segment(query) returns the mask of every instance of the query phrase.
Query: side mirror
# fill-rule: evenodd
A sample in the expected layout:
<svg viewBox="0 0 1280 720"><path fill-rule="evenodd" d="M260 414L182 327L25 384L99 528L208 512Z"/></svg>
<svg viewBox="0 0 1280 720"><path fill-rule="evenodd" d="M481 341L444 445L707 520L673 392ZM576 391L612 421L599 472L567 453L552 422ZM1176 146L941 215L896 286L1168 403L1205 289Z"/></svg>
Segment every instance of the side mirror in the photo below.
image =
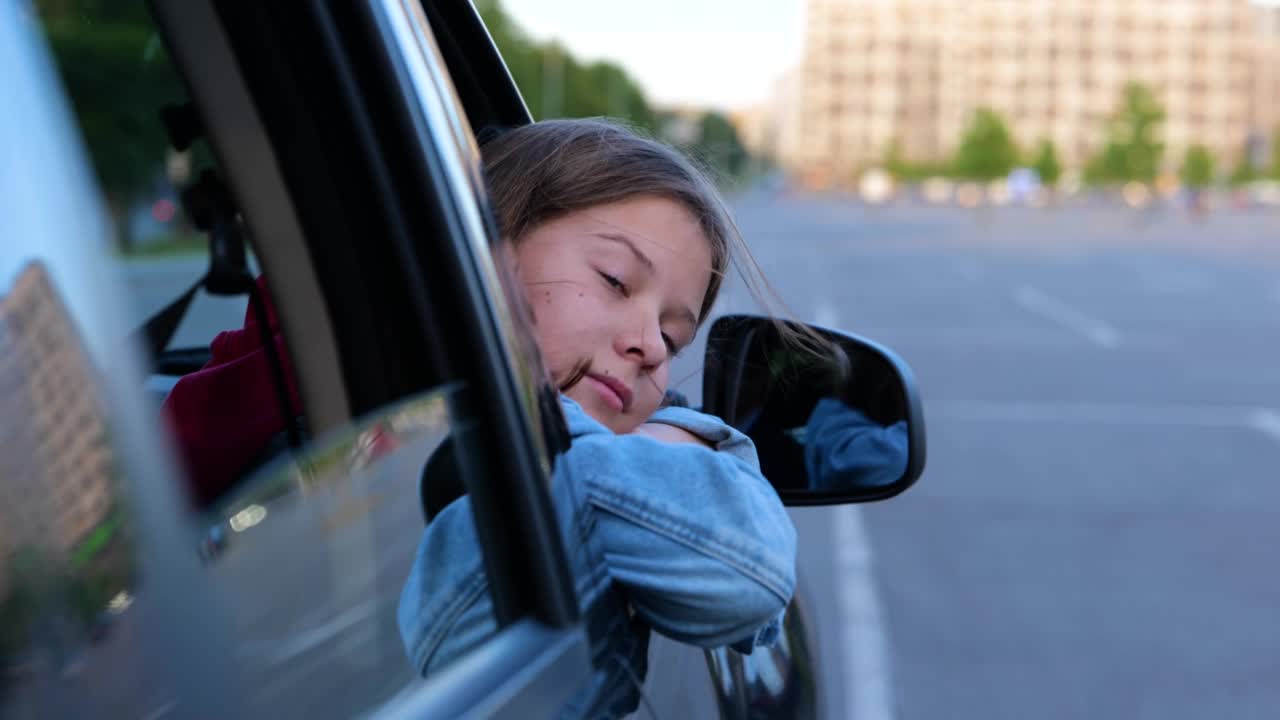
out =
<svg viewBox="0 0 1280 720"><path fill-rule="evenodd" d="M718 416L753 439L763 471L787 505L816 505L874 501L893 497L911 486L923 472L926 455L925 427L918 390L908 365L892 351L871 341L842 331L809 326L817 338L788 339L781 328L803 331L795 324L760 316L730 315L719 318L709 330L703 385L703 411Z"/></svg>

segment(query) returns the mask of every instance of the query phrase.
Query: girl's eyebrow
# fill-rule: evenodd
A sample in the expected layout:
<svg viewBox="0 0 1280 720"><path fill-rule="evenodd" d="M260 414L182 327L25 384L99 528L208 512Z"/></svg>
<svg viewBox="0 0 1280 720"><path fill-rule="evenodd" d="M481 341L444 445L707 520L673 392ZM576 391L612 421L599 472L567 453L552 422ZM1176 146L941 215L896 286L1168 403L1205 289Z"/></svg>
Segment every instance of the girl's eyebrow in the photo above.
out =
<svg viewBox="0 0 1280 720"><path fill-rule="evenodd" d="M617 233L603 232L593 233L596 237L625 245L648 270L651 273L657 272L655 266L651 259L641 251L635 243L629 238L624 235Z"/></svg>
<svg viewBox="0 0 1280 720"><path fill-rule="evenodd" d="M598 232L592 234L596 237L625 245L647 269L650 274L656 274L656 267L650 258L640 250L638 246L629 238L622 234L609 232ZM687 307L680 307L678 311L680 318L696 328L698 324L696 314Z"/></svg>

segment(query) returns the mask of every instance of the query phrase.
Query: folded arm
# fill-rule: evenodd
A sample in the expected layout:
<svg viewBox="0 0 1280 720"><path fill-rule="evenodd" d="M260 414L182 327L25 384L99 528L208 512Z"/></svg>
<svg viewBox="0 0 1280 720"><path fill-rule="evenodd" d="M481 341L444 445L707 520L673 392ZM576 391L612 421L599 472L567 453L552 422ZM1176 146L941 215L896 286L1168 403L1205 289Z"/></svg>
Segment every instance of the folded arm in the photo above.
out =
<svg viewBox="0 0 1280 720"><path fill-rule="evenodd" d="M781 614L794 592L795 530L771 485L760 475L753 447L747 438L712 417L677 407L663 410L653 417L655 434L669 434L678 441L659 440L650 435L615 435L592 421L571 401L565 407L574 441L570 449L557 460L551 493L583 608L610 582L616 583L638 615L659 633L703 647L766 645L777 635ZM403 641L416 667L427 673L483 641L496 629L469 503L464 497L448 506L428 527L401 599L399 619Z"/></svg>

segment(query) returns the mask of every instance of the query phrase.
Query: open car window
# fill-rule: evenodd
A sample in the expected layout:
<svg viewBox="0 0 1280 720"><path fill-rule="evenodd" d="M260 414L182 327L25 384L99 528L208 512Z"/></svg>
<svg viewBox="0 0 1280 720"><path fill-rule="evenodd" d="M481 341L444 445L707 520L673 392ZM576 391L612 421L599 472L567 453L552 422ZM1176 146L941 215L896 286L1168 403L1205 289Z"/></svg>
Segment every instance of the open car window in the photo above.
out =
<svg viewBox="0 0 1280 720"><path fill-rule="evenodd" d="M5 681L0 715L150 717L198 715L350 717L408 697L423 683L415 626L398 616L407 586L463 609L490 592L481 540L470 536L465 587L454 574L413 578L424 527L424 497L448 507L468 487L485 487L493 468L446 447L471 429L492 426L493 404L475 396L474 385L439 360L453 351L412 334L413 325L443 306L438 296L412 298L424 276L397 267L369 225L316 226L314 206L326 200L298 177L297 146L274 145L291 205L269 208L283 214L302 208L304 246L287 263L283 235L263 231L262 208L242 203L241 146L265 140L242 127L228 128L210 113L204 75L242 73L214 52L179 73L175 49L201 56L190 26L159 26L144 4L46 3L32 10L52 58L75 125L58 142L85 141L88 171L102 204L68 204L66 223L80 225L48 241L59 222L0 253L0 390L6 416L29 419L19 434L4 434L5 471L0 475L0 601L4 608L0 652ZM508 632L493 642L517 645L502 655L507 663L548 647L545 633L520 640ZM486 610L470 616L471 647L485 647L499 620ZM368 195L349 194L337 212L375 217ZM58 207L59 182L41 182L31 191L46 207ZM517 502L503 511L518 526L532 511ZM491 302L485 289L448 307ZM502 619L508 626L532 614L518 608ZM320 287L321 303L298 287ZM335 356L343 363L335 376L327 365ZM475 680L510 680L511 671ZM485 699L472 682L470 702ZM211 12L183 2L182 12ZM325 88L305 88L314 101ZM424 244L450 241L435 233ZM450 364L468 364L460 350ZM506 607L520 608L509 590ZM351 264L333 264L342 251Z"/></svg>

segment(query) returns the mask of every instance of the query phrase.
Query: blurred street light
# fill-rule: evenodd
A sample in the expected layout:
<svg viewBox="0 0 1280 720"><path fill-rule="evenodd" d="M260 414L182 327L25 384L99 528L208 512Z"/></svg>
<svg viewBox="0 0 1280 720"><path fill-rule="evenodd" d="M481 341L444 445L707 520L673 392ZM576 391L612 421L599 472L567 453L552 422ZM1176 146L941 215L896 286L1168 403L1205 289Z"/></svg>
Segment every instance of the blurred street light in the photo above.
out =
<svg viewBox="0 0 1280 720"><path fill-rule="evenodd" d="M1122 196L1126 204L1133 208L1138 208L1145 207L1151 201L1151 193L1145 184L1137 181L1132 181L1123 185L1122 192Z"/></svg>
<svg viewBox="0 0 1280 720"><path fill-rule="evenodd" d="M893 193L893 180L887 172L879 168L875 168L868 171L862 175L859 185L859 193L864 201L874 204L881 204L890 199Z"/></svg>
<svg viewBox="0 0 1280 720"><path fill-rule="evenodd" d="M970 208L977 207L982 201L982 189L977 183L969 182L964 182L957 187L955 195L957 203L963 207Z"/></svg>
<svg viewBox="0 0 1280 720"><path fill-rule="evenodd" d="M1181 184L1177 176L1172 173L1162 173L1156 180L1156 190L1160 197L1166 199L1173 197L1181 190Z"/></svg>
<svg viewBox="0 0 1280 720"><path fill-rule="evenodd" d="M922 185L922 193L927 202L934 204L942 204L950 202L953 190L953 183L945 178L936 178L928 178Z"/></svg>
<svg viewBox="0 0 1280 720"><path fill-rule="evenodd" d="M1009 204L1012 199L1012 195L1009 182L1005 180L997 180L987 184L987 196L991 204L998 206L1004 206Z"/></svg>
<svg viewBox="0 0 1280 720"><path fill-rule="evenodd" d="M1057 186L1063 194L1068 197L1074 196L1080 193L1083 188L1083 177L1081 172L1077 170L1069 170L1064 172Z"/></svg>

